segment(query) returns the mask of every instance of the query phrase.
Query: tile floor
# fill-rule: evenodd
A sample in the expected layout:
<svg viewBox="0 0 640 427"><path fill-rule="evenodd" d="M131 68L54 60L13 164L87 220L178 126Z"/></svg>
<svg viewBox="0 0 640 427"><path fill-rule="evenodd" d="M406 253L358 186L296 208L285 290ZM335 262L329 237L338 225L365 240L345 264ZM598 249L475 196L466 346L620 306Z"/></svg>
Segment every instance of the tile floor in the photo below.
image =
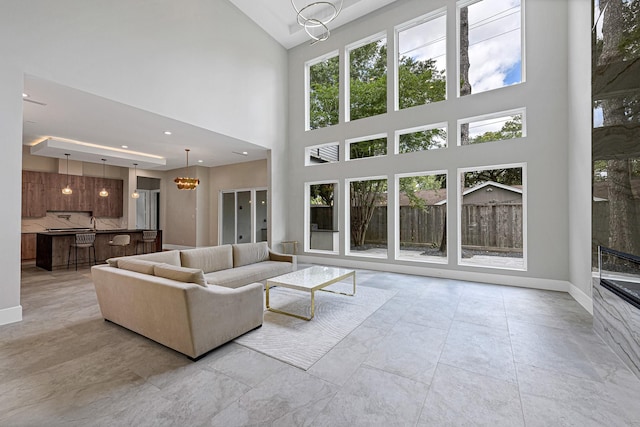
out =
<svg viewBox="0 0 640 427"><path fill-rule="evenodd" d="M567 294L370 271L358 271L359 286L394 288L401 291L306 372L233 343L223 346L195 363L175 352L101 319L88 269L77 272L47 272L24 265L22 281L23 322L0 327L0 426L165 426L184 425L213 426L273 425L278 426L406 426L484 425L499 426L640 426L640 382L592 330L591 316Z"/></svg>

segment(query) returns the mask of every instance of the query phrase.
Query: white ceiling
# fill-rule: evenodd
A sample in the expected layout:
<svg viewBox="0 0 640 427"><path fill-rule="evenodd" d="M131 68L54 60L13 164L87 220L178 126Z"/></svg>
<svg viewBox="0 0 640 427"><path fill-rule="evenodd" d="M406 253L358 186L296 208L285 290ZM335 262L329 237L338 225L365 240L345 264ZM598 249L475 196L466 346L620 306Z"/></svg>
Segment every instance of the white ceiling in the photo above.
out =
<svg viewBox="0 0 640 427"><path fill-rule="evenodd" d="M64 159L66 153L70 154L70 159L98 163L104 158L109 165L131 167L137 162L140 169L168 170L184 167L186 161L185 148L190 148L189 164L211 167L267 158L267 150L253 144L113 101L101 97L35 77L25 76L24 91L29 97L24 99L23 126L23 144L33 146L51 137L55 140L30 148L33 154ZM287 49L311 40L297 22L297 17L290 0L229 0ZM332 30L396 0L345 0L340 15L328 26ZM159 157L165 160L145 161L144 154ZM305 0L294 0L299 8ZM169 136L164 134L165 129L173 133ZM84 146L73 141L89 144Z"/></svg>
<svg viewBox="0 0 640 427"><path fill-rule="evenodd" d="M105 157L107 164L132 168L134 163L138 163L140 169L169 170L185 167L186 161L185 148L190 149L189 164L211 167L266 158L267 150L253 144L84 92L41 79L25 76L24 91L30 97L23 99L23 144L31 146L32 154L65 159L65 153L70 153L70 159L98 163ZM145 155L165 158L164 166L152 158L145 162ZM165 130L172 131L171 135L164 135ZM46 142L47 138L53 138L54 142ZM73 142L80 142L91 145L81 145ZM247 155L237 154L247 151ZM128 145L124 150L121 145Z"/></svg>
<svg viewBox="0 0 640 427"><path fill-rule="evenodd" d="M277 41L287 49L311 40L302 27L297 22L297 15L292 5L292 0L228 0L261 27ZM343 8L337 18L328 25L330 31L397 0L344 0ZM314 2L316 0L293 0L299 9L304 5ZM340 0L330 0L335 2Z"/></svg>

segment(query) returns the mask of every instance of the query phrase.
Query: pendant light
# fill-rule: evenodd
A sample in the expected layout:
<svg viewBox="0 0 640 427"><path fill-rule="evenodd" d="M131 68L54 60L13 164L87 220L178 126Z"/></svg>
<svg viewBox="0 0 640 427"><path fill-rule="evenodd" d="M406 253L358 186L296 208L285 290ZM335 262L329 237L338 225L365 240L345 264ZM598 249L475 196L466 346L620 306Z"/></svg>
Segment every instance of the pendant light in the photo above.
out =
<svg viewBox="0 0 640 427"><path fill-rule="evenodd" d="M179 190L195 190L199 183L199 178L179 177L175 177L174 182L176 183ZM190 149L185 149L186 153L186 169L188 175L188 168L189 166L188 161L188 157Z"/></svg>
<svg viewBox="0 0 640 427"><path fill-rule="evenodd" d="M70 195L72 194L72 190L69 185L69 158L70 154L65 154L66 158L66 173L67 183L66 187L62 189L62 194L65 195Z"/></svg>
<svg viewBox="0 0 640 427"><path fill-rule="evenodd" d="M131 195L131 196L133 199L137 199L141 196L140 195L137 191L137 163L134 163L134 170L135 180L134 178L135 186L134 191Z"/></svg>
<svg viewBox="0 0 640 427"><path fill-rule="evenodd" d="M103 187L103 189L99 192L99 196L102 197L108 197L109 194L105 187ZM101 159L103 163L103 182L105 178L105 165L106 159L102 158L104 159Z"/></svg>

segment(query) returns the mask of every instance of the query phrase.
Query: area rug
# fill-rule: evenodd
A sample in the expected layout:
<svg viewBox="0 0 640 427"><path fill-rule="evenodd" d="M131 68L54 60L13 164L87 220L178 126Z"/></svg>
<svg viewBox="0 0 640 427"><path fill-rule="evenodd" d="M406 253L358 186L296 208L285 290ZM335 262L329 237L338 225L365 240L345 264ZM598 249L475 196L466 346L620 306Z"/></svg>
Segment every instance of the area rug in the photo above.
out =
<svg viewBox="0 0 640 427"><path fill-rule="evenodd" d="M265 310L263 326L236 339L234 342L302 369L307 370L337 344L397 293L398 291L359 286L354 297L319 291L315 292L315 317L309 321ZM310 294L298 291L277 287L270 289L270 303L271 307L308 316L310 305ZM338 282L327 289L343 292L352 292L352 283Z"/></svg>

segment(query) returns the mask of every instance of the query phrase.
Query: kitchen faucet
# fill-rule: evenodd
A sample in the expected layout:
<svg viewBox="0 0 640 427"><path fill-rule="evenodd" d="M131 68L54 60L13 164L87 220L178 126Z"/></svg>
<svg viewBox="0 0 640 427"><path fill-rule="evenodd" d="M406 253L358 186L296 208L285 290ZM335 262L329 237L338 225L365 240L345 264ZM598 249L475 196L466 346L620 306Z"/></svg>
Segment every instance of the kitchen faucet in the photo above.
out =
<svg viewBox="0 0 640 427"><path fill-rule="evenodd" d="M97 228L97 218L96 220L95 216L91 216L90 223L93 227L92 226L93 230L96 230Z"/></svg>

